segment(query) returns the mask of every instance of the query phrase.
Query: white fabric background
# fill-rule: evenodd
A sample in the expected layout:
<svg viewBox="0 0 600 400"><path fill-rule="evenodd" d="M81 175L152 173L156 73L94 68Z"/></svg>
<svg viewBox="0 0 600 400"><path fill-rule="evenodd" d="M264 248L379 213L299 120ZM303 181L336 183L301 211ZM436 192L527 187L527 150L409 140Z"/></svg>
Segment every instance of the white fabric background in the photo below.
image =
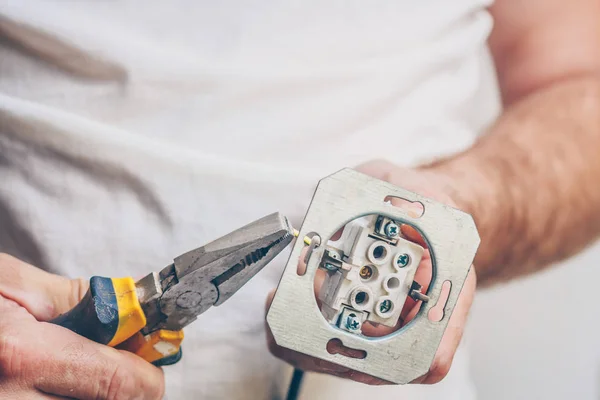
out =
<svg viewBox="0 0 600 400"><path fill-rule="evenodd" d="M4 170L0 191L44 247L53 266L68 276L136 276L168 264L172 257L277 209L299 225L318 179L338 169L375 158L385 158L405 166L464 150L497 113L497 95L484 42L492 25L482 0L365 2L318 1L252 2L230 1L5 1L0 2L0 14L52 35L58 41L70 43L87 53L122 66L128 73L128 82L92 82L77 78L12 47L0 46L0 109L13 122L4 124L0 139L17 149L20 138L37 146L128 172L150 188L165 213L151 214L128 187L111 186L58 159L24 154L28 169L41 186L24 179L19 171ZM187 329L183 362L167 369L168 398L263 399L273 397L287 382L276 379L284 369L266 350L263 327L265 293L276 285L285 254L222 307L211 309ZM378 388L368 392L413 399L467 399L473 396L466 355L460 353L450 377L435 388L415 387ZM320 378L318 398L355 398L360 392L356 385Z"/></svg>

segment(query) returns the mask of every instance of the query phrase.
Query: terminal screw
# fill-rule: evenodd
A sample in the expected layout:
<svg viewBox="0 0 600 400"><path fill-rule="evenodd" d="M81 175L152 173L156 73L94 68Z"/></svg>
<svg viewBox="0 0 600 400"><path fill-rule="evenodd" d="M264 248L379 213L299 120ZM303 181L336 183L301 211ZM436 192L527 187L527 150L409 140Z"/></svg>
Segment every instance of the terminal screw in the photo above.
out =
<svg viewBox="0 0 600 400"><path fill-rule="evenodd" d="M390 311L392 307L392 303L391 300L387 299L383 301L382 301L380 305L380 312L384 314Z"/></svg>
<svg viewBox="0 0 600 400"><path fill-rule="evenodd" d="M350 314L349 314L346 320L346 328L351 331L359 331L361 327L361 322L356 315L356 314L352 313Z"/></svg>
<svg viewBox="0 0 600 400"><path fill-rule="evenodd" d="M396 263L399 268L403 268L407 266L408 265L410 261L410 257L408 254L404 253L398 255L396 262Z"/></svg>
<svg viewBox="0 0 600 400"><path fill-rule="evenodd" d="M373 275L373 271L372 267L368 266L364 266L360 269L359 274L361 278L366 280L370 279Z"/></svg>
<svg viewBox="0 0 600 400"><path fill-rule="evenodd" d="M399 229L398 225L395 222L391 221L385 225L384 229L384 233L390 238L394 238L398 236L399 234Z"/></svg>

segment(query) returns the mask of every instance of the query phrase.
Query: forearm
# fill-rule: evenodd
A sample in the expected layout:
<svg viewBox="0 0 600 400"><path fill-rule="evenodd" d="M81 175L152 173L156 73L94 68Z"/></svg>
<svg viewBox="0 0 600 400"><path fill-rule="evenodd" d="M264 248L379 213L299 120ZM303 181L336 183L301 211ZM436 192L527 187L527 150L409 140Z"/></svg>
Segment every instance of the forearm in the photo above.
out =
<svg viewBox="0 0 600 400"><path fill-rule="evenodd" d="M557 83L511 104L486 135L479 140L474 147L456 157L436 163L426 168L449 177L451 196L464 210L472 214L478 227L482 241L475 263L479 282L484 285L536 271L556 261L569 257L593 241L600 233L600 77L587 77Z"/></svg>

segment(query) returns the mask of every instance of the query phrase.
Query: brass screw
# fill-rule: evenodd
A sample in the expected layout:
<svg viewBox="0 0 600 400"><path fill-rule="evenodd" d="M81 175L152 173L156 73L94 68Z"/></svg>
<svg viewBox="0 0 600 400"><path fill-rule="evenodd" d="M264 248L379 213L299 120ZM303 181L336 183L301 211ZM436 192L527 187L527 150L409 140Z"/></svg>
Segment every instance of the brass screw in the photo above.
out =
<svg viewBox="0 0 600 400"><path fill-rule="evenodd" d="M372 277L373 273L373 269L369 266L364 266L360 269L359 274L362 279L369 279Z"/></svg>

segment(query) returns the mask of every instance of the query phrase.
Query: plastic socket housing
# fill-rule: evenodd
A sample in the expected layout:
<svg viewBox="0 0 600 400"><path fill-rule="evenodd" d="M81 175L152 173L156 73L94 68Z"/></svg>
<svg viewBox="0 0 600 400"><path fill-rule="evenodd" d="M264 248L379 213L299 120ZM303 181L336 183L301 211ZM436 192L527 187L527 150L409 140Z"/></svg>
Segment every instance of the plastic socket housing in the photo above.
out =
<svg viewBox="0 0 600 400"><path fill-rule="evenodd" d="M322 263L328 274L318 296L323 305L321 310L328 321L344 329L341 313L348 308L358 311L362 321L369 321L391 327L397 324L405 300L410 291L416 270L421 260L424 250L421 246L401 238L399 232L394 238L383 234L383 227L390 223L395 224L395 222L383 216L369 215L350 222L346 225L341 236L337 241L328 241L326 254L330 257L324 257Z"/></svg>

